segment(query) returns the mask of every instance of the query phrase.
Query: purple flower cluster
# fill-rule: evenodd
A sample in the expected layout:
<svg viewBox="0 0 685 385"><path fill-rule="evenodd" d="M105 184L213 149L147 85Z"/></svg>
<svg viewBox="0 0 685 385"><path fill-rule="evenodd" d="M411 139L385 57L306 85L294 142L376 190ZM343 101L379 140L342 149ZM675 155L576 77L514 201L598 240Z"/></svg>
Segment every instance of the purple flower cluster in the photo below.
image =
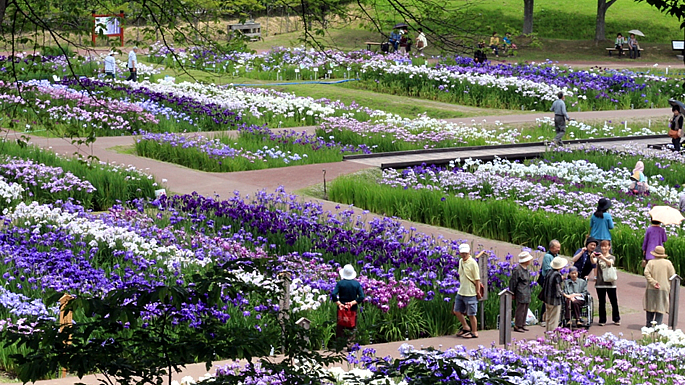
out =
<svg viewBox="0 0 685 385"><path fill-rule="evenodd" d="M88 193L95 191L95 189L91 183L80 179L70 172L64 172L62 168L49 166L36 162L30 159L12 158L6 158L0 165L0 174L10 181L12 181L29 188L34 187L44 191L48 191L52 194L67 191L84 191Z"/></svg>

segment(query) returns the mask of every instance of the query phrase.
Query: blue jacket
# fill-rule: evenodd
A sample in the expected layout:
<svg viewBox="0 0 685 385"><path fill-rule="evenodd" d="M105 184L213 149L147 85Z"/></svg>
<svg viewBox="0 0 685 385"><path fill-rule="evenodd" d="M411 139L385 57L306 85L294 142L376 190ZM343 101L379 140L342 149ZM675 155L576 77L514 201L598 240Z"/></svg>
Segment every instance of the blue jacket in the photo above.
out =
<svg viewBox="0 0 685 385"><path fill-rule="evenodd" d="M614 225L611 214L607 213L603 213L603 218L599 218L592 214L590 222L590 236L598 240L611 240L611 234L609 230L614 228Z"/></svg>
<svg viewBox="0 0 685 385"><path fill-rule="evenodd" d="M337 302L338 300L342 303L347 303L356 300L357 303L361 303L365 297L360 283L356 280L350 280L344 279L337 282L335 287L332 293L332 298L333 302ZM352 307L352 310L357 311L357 306L356 305Z"/></svg>

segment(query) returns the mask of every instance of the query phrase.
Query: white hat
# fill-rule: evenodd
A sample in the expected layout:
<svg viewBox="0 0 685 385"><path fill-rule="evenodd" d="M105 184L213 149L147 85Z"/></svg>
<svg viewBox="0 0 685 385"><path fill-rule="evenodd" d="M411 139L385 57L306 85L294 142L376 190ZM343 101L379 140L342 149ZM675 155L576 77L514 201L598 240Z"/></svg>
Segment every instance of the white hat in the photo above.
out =
<svg viewBox="0 0 685 385"><path fill-rule="evenodd" d="M347 280L351 280L355 279L357 275L355 270L353 266L350 264L348 264L344 266L344 268L339 271L341 278Z"/></svg>
<svg viewBox="0 0 685 385"><path fill-rule="evenodd" d="M568 264L568 260L566 258L558 256L553 259L551 264L551 268L555 270L558 270L564 267Z"/></svg>
<svg viewBox="0 0 685 385"><path fill-rule="evenodd" d="M525 252L521 252L518 256L518 262L520 263L524 263L529 261L533 259L533 256L527 251L523 251Z"/></svg>
<svg viewBox="0 0 685 385"><path fill-rule="evenodd" d="M468 253L470 252L470 248L469 244L464 243L459 245L459 253Z"/></svg>

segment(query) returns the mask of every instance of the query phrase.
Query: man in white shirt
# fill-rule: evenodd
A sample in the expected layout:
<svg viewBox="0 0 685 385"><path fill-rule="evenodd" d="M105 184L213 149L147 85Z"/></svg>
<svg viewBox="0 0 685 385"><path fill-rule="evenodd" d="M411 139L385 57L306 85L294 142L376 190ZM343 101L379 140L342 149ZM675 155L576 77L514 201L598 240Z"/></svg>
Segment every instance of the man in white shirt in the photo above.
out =
<svg viewBox="0 0 685 385"><path fill-rule="evenodd" d="M133 47L129 53L128 60L128 66L130 73L129 78L128 76L127 80L137 81L137 57L136 55L137 47Z"/></svg>
<svg viewBox="0 0 685 385"><path fill-rule="evenodd" d="M114 56L114 52L110 52L108 55L104 60L104 67L105 75L109 77L114 78L116 73L116 62Z"/></svg>

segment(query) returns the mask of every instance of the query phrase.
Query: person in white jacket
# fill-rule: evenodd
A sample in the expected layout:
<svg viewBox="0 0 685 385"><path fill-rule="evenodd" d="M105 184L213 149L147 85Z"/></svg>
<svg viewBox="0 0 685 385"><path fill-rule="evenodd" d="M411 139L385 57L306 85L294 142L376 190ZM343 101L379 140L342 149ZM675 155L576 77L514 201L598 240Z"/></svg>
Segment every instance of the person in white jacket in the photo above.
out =
<svg viewBox="0 0 685 385"><path fill-rule="evenodd" d="M104 71L106 76L113 78L115 77L117 68L116 63L114 56L114 52L111 52L105 57L104 62Z"/></svg>
<svg viewBox="0 0 685 385"><path fill-rule="evenodd" d="M418 34L416 38L416 46L418 53L419 54L423 54L423 50L427 47L427 40L421 28L418 29Z"/></svg>

